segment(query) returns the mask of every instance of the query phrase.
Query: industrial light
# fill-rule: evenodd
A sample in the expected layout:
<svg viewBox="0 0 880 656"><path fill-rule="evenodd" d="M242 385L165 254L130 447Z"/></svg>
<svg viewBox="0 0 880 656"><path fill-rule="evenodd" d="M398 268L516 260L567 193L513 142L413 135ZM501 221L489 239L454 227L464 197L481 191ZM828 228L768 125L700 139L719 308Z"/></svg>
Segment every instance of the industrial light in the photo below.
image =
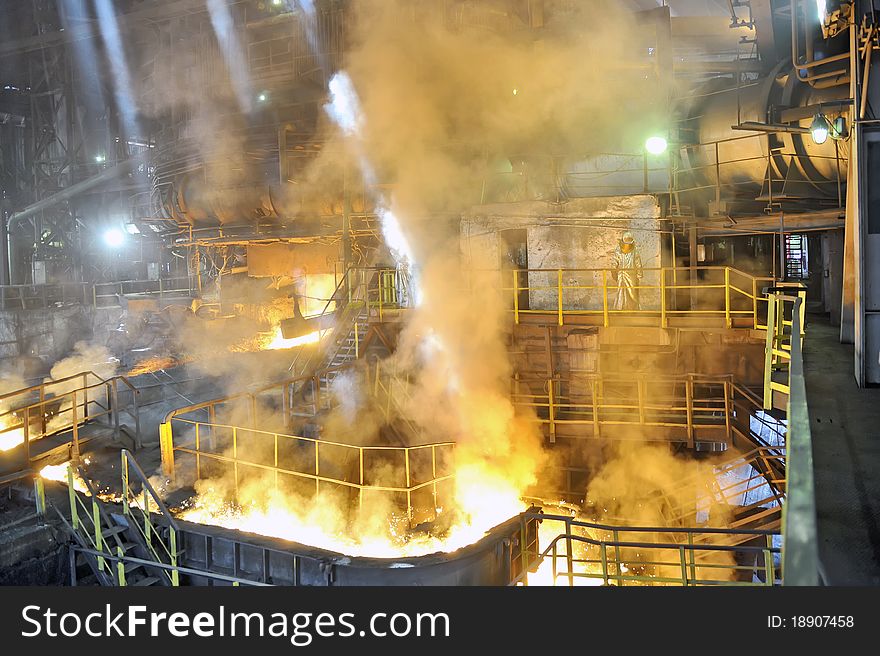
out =
<svg viewBox="0 0 880 656"><path fill-rule="evenodd" d="M818 145L824 144L827 140L830 133L831 127L826 118L821 113L817 113L814 118L810 127L810 131L813 141Z"/></svg>
<svg viewBox="0 0 880 656"><path fill-rule="evenodd" d="M106 159L105 155L101 154L99 154L94 157L96 163L104 163Z"/></svg>
<svg viewBox="0 0 880 656"><path fill-rule="evenodd" d="M831 136L835 139L845 139L847 136L847 130L846 119L842 116L838 116L832 123L832 131Z"/></svg>
<svg viewBox="0 0 880 656"><path fill-rule="evenodd" d="M260 93L256 99L260 102L265 102L267 99L267 95L264 91L264 93Z"/></svg>
<svg viewBox="0 0 880 656"><path fill-rule="evenodd" d="M103 239L106 245L111 248L118 248L125 242L125 236L123 232L117 228L111 228L104 232Z"/></svg>
<svg viewBox="0 0 880 656"><path fill-rule="evenodd" d="M665 138L658 136L653 136L646 141L645 146L647 152L653 155L660 155L666 152L669 144Z"/></svg>
<svg viewBox="0 0 880 656"><path fill-rule="evenodd" d="M513 90L513 94L515 97L518 93L518 90L519 89L515 88Z"/></svg>
<svg viewBox="0 0 880 656"><path fill-rule="evenodd" d="M818 15L819 22L822 23L824 22L826 14L826 0L816 0Z"/></svg>

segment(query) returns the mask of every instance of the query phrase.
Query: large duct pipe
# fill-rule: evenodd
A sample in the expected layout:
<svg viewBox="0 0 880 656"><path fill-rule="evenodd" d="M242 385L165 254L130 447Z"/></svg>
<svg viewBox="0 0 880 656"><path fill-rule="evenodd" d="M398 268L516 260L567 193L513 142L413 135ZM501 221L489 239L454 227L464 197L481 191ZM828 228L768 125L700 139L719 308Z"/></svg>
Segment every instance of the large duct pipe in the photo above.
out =
<svg viewBox="0 0 880 656"><path fill-rule="evenodd" d="M200 174L179 177L168 189L164 198L164 213L168 219L201 227L221 225L225 226L248 225L256 221L286 223L300 216L342 216L345 212L345 199L342 194L335 196L322 192L303 192L299 185L291 184L272 185L265 183L256 183L225 186L213 186L205 181ZM369 195L354 193L351 198L350 212L356 215L374 212L374 207Z"/></svg>
<svg viewBox="0 0 880 656"><path fill-rule="evenodd" d="M781 192L785 191L793 197L837 199L841 182L845 185L848 154L846 145L830 140L820 145L813 141L808 129L816 108L823 105L845 107L847 88L836 87L823 89L800 83L797 70L779 66L773 74L748 87L721 89L707 88L702 96L698 95L688 111L695 145L682 149L684 166L692 178L693 187L707 187L706 195L713 195L718 184L728 200L743 201L767 200L760 195L767 192L768 175L773 176L773 201L782 200ZM797 129L741 131L750 124L780 123L780 116L788 118Z"/></svg>
<svg viewBox="0 0 880 656"><path fill-rule="evenodd" d="M29 218L60 203L71 199L119 176L128 174L145 161L144 155L138 155L106 169L90 178L74 184L42 200L27 207L23 210L13 214L5 223L6 259L5 263L7 284L13 284L13 272L14 264L12 235L15 228L20 222Z"/></svg>

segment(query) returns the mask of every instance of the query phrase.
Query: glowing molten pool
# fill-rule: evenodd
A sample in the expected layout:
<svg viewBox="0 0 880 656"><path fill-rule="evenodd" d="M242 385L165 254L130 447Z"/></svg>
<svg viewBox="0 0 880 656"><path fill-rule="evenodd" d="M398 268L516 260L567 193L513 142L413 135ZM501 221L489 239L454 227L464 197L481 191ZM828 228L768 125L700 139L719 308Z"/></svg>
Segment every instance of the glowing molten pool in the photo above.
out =
<svg viewBox="0 0 880 656"><path fill-rule="evenodd" d="M279 493L268 492L263 500L236 504L230 503L223 492L208 485L202 486L200 492L177 516L182 520L279 538L351 556L383 558L415 557L440 552L451 552L479 541L487 532L527 509L518 490L498 476L469 464L456 470L454 509L438 509L438 520L443 519L445 513L453 513L452 524L439 535L423 532L409 532L407 517L383 504L375 504L360 512L349 523L347 514L329 499L321 498L298 502Z"/></svg>
<svg viewBox="0 0 880 656"><path fill-rule="evenodd" d="M13 428L9 429L9 425L13 422L7 417L0 417L0 452L4 451L8 451L24 443L24 432L23 427Z"/></svg>
<svg viewBox="0 0 880 656"><path fill-rule="evenodd" d="M269 339L261 345L262 350L282 350L319 342L321 337L321 331L315 331L307 335L301 337L290 339L284 339L280 326L276 326Z"/></svg>

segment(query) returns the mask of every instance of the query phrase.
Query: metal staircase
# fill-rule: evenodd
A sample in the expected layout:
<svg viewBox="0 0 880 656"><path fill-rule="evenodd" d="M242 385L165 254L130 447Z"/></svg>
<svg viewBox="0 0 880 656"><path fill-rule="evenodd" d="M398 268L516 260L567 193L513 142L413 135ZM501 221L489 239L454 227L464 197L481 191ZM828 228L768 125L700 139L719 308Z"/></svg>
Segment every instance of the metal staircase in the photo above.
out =
<svg viewBox="0 0 880 656"><path fill-rule="evenodd" d="M807 245L807 236L802 234L786 234L784 243L785 251L785 276L786 280L803 280L809 277Z"/></svg>
<svg viewBox="0 0 880 656"><path fill-rule="evenodd" d="M71 585L97 584L104 586L179 586L177 537L179 529L174 519L131 454L126 450L121 450L122 492L117 496L100 493L80 468L69 463L67 479L69 504L66 514L55 507L73 542L71 548ZM91 572L82 576L82 566Z"/></svg>

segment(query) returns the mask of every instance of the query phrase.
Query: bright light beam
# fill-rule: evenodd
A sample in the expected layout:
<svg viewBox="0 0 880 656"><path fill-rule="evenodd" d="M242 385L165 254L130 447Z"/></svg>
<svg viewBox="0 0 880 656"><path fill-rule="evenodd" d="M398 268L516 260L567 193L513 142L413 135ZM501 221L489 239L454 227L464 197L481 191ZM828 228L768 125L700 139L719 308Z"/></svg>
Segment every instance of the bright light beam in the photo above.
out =
<svg viewBox="0 0 880 656"><path fill-rule="evenodd" d="M240 110L248 115L253 109L252 89L243 50L239 41L231 14L225 0L207 0L207 6L214 31L219 44Z"/></svg>
<svg viewBox="0 0 880 656"><path fill-rule="evenodd" d="M109 228L103 235L104 242L109 248L116 249L122 246L125 240L125 234L120 230L116 228Z"/></svg>
<svg viewBox="0 0 880 656"><path fill-rule="evenodd" d="M329 82L330 102L324 107L328 114L340 128L346 136L360 139L362 132L363 116L358 95L350 78L345 72L337 72ZM376 198L377 212L381 222L384 239L398 261L406 265L415 265L415 260L413 252L400 223L384 197L380 196ZM375 181L374 169L360 147L358 145L358 153L361 168L368 186L374 186ZM414 284L415 293L414 297L417 303L420 296L418 285Z"/></svg>
<svg viewBox="0 0 880 656"><path fill-rule="evenodd" d="M99 77L97 63L98 57L93 39L73 39L71 42L76 53L77 65L80 72L79 79L83 93L80 97L80 101L85 103L87 107L96 111L103 111L105 104L103 89ZM59 6L62 22L68 33L72 32L90 18L85 5L85 0L63 0Z"/></svg>
<svg viewBox="0 0 880 656"><path fill-rule="evenodd" d="M298 4L305 15L305 19L303 23L306 33L307 40L314 56L318 59L319 67L325 71L329 70L327 66L326 57L319 47L317 15L314 0L299 0Z"/></svg>
<svg viewBox="0 0 880 656"><path fill-rule="evenodd" d="M645 146L649 154L656 155L660 155L666 152L668 145L668 141L664 138L659 136L655 136L647 139Z"/></svg>
<svg viewBox="0 0 880 656"><path fill-rule="evenodd" d="M104 41L114 80L114 94L117 106L122 117L123 129L127 136L132 138L139 135L136 117L135 105L132 96L132 85L115 11L111 0L95 0L100 32Z"/></svg>

